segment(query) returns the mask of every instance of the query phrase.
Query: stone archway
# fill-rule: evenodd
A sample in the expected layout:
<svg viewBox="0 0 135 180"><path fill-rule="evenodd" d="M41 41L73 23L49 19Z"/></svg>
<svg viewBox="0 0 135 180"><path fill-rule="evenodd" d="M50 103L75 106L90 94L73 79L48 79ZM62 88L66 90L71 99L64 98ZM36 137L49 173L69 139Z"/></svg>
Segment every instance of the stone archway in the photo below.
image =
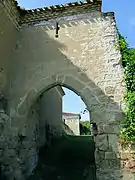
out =
<svg viewBox="0 0 135 180"><path fill-rule="evenodd" d="M97 170L97 180L104 179L108 180L110 177L121 176L119 172L120 166L117 156L117 139L119 132L119 122L122 116L120 109L117 104L113 102L110 98L105 95L97 85L86 77L84 73L78 73L78 76L74 77L73 75L65 74L58 73L57 75L53 75L47 78L43 79L37 83L37 88L36 86L28 92L24 99L19 105L17 110L19 118L24 116L24 119L27 124L27 115L29 110L31 106L40 95L45 91L57 85L62 85L67 87L77 93L83 100L88 108L91 117L91 121L97 124L98 130L98 134L95 138L95 144L96 148L95 155ZM25 137L25 132L22 127L22 133ZM115 163L115 168L113 167Z"/></svg>

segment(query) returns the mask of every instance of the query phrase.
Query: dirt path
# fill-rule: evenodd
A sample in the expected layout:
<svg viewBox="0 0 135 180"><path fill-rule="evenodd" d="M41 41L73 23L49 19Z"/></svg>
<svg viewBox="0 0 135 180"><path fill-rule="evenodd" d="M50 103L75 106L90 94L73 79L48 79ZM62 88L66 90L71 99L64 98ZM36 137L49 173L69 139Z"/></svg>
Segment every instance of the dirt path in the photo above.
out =
<svg viewBox="0 0 135 180"><path fill-rule="evenodd" d="M36 170L33 176L30 177L29 180L95 180L95 170L94 149L94 144L93 140L91 136L68 136L64 137L59 138L61 139L56 139L52 141L52 144L50 148L46 148L44 147L40 150L39 157L39 162Z"/></svg>

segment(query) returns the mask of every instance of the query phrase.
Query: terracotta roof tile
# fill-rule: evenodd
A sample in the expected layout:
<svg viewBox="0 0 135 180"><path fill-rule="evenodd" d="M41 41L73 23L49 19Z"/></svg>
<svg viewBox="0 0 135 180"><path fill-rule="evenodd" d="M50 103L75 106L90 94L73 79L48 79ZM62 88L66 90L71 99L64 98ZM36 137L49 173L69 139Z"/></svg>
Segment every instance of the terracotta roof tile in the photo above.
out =
<svg viewBox="0 0 135 180"><path fill-rule="evenodd" d="M80 116L80 114L70 113L63 112L63 115L66 116Z"/></svg>
<svg viewBox="0 0 135 180"><path fill-rule="evenodd" d="M22 8L18 6L18 2L15 0L11 0L16 4L17 8L20 12L21 21L20 24L27 23L35 22L44 20L48 20L52 18L62 17L65 16L72 15L80 13L84 13L96 11L101 11L102 0L88 0L81 2L83 1L77 2L71 2L67 3L64 5L55 5L41 8L29 9L31 10L22 9Z"/></svg>
<svg viewBox="0 0 135 180"><path fill-rule="evenodd" d="M36 10L38 10L36 9L43 10L44 8L49 9L58 9L69 6L77 6L89 4L97 3L101 3L103 1L101 0L87 0L83 1L79 1L78 3L78 1L66 3L67 4L59 4L46 7L38 8L33 9ZM13 1L16 5L17 6L19 7L19 4L17 0L10 0ZM33 10L31 9L27 11ZM21 10L21 7L20 8Z"/></svg>

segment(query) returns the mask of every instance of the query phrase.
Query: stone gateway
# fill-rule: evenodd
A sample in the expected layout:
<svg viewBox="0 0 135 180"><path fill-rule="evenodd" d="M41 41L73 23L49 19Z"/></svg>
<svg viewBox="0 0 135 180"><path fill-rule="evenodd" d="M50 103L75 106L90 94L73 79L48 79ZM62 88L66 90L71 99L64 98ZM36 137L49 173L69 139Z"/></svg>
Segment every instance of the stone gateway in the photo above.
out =
<svg viewBox="0 0 135 180"><path fill-rule="evenodd" d="M21 9L14 0L0 0L0 93L1 91L0 100L1 107L0 116L0 161L1 167L0 172L9 180L24 180L29 176L37 165L39 148L46 142L39 141L43 135L40 130L44 133L44 129L40 127L43 123L41 122L39 110L42 103L40 103L42 93L55 86L58 85L67 87L77 93L83 100L86 104L90 113L91 121L97 125L98 133L94 140L96 149L95 154L97 180L127 180L124 175L117 146L119 131L119 125L120 121L123 117L122 106L123 95L125 90L122 84L123 72L120 60L120 52L117 50L116 45L118 39L116 26L115 17L113 12L105 13L101 12L102 0L97 0L82 2L77 2L54 6L30 10Z"/></svg>

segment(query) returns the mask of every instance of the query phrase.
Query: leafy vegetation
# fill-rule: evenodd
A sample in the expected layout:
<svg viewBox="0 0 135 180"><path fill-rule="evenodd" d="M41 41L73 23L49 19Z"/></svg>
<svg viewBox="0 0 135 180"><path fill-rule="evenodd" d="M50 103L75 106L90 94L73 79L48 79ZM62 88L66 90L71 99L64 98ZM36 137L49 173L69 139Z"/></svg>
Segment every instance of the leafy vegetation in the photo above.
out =
<svg viewBox="0 0 135 180"><path fill-rule="evenodd" d="M90 126L90 122L88 121L80 121L80 135L91 135Z"/></svg>
<svg viewBox="0 0 135 180"><path fill-rule="evenodd" d="M129 46L127 42L126 41L123 36L119 33L119 41L118 41L120 52L121 50L121 57L122 63L124 70L124 78L127 91L127 92L124 99L126 106L125 111L126 117L123 121L122 124L123 124L121 132L121 136L124 140L129 141L135 141L135 48L133 49L129 48Z"/></svg>

